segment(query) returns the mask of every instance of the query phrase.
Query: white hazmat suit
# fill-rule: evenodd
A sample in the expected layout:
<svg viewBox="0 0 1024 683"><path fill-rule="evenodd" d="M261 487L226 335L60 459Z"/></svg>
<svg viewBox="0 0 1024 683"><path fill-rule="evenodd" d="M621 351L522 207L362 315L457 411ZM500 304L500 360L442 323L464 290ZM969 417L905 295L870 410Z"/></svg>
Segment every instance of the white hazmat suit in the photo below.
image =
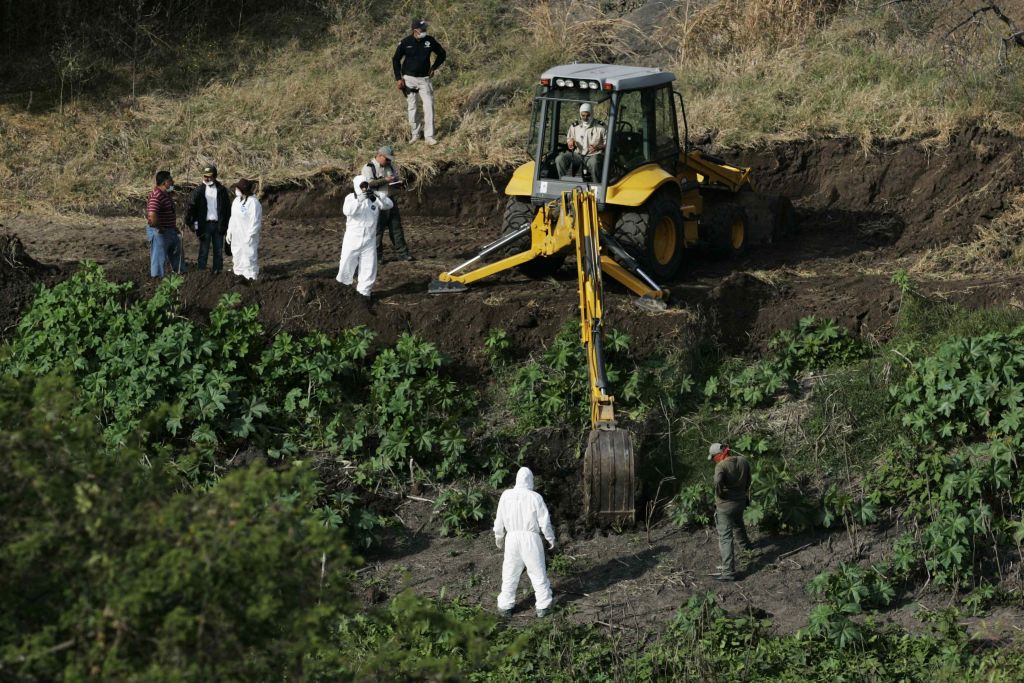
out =
<svg viewBox="0 0 1024 683"><path fill-rule="evenodd" d="M523 467L517 473L515 488L504 491L499 501L494 527L495 540L499 548L504 544L504 559L502 573L502 588L497 600L498 611L510 610L514 605L519 579L525 566L535 594L535 606L538 611L547 609L552 603L552 591L546 572L545 557L541 533L554 548L555 537L547 507L541 495L533 491L534 478L530 469Z"/></svg>
<svg viewBox="0 0 1024 683"><path fill-rule="evenodd" d="M346 285L352 285L354 277L358 274L357 290L361 295L369 297L376 278L377 269L376 256L376 230L380 211L393 208L393 201L385 195L371 190L369 195L360 189L361 184L367 182L367 177L358 174L353 180L354 193L346 195L343 206L343 213L346 217L346 228L343 240L338 273L335 280Z"/></svg>
<svg viewBox="0 0 1024 683"><path fill-rule="evenodd" d="M255 196L243 197L236 196L232 204L226 241L231 247L232 269L235 274L251 280L257 279L259 271L258 260L258 249L261 235L262 213L261 204Z"/></svg>

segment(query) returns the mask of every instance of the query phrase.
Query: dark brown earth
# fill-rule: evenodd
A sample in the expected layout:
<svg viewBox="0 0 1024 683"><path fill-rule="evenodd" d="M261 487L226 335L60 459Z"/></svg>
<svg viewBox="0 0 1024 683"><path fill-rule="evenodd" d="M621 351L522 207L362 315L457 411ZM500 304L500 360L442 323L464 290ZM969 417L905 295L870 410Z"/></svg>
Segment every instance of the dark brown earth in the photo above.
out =
<svg viewBox="0 0 1024 683"><path fill-rule="evenodd" d="M546 556L559 618L574 623L600 624L633 644L667 627L677 609L695 594L714 593L722 607L732 613L771 619L776 633L790 633L807 625L809 613L816 603L805 589L811 578L842 563L867 563L884 560L899 529L827 533L822 531L776 536L750 533L755 549L743 557L740 580L734 583L718 582L710 573L718 562L717 536L712 529L694 532L681 531L662 521L647 528L641 521L636 531L618 534L597 531L574 538L564 525L556 530L560 545ZM365 603L376 604L407 589L421 595L446 597L493 611L500 584L502 557L488 528L467 537L444 538L431 530L430 505L423 499L407 499L395 511L404 526L391 536L388 550L370 556L360 573L366 587ZM877 616L879 625L892 623L917 634L928 631L916 615L956 604L955 595L928 587L899 586L892 606ZM1006 606L963 622L976 639L995 642L1016 635L1024 610ZM533 597L528 576L522 576L512 621L523 624L534 618ZM1021 586L1019 572L1006 585Z"/></svg>
<svg viewBox="0 0 1024 683"><path fill-rule="evenodd" d="M1000 132L970 127L945 140L878 141L868 150L858 140L843 138L791 141L748 150L718 152L732 161L752 165L760 190L791 196L797 209L798 228L792 237L730 261L715 261L695 252L678 282L670 283L673 306L661 314L640 311L616 285L608 291L607 323L632 335L634 351L685 346L694 334L713 335L732 353L757 353L775 333L807 315L834 318L859 335L885 340L891 335L900 296L890 277L934 248L971 242L1024 186L1024 141ZM539 349L549 344L564 321L576 317L575 273L567 268L550 279L534 281L515 273L503 274L460 295L430 296L424 291L431 278L467 258L498 234L507 170L467 171L451 168L429 185L400 195L407 237L417 261L384 265L375 290L378 303L372 314L333 279L344 225L339 211L348 180L327 178L314 188L276 188L265 196L266 217L260 255L263 271L258 282L245 285L229 274L188 273L181 291L185 314L201 320L225 292L239 292L244 303L258 303L268 331L333 331L365 323L385 345L408 331L437 343L459 372L470 374L483 365L483 340L492 328L506 328L519 349ZM715 540L705 533L682 533L661 522L648 530L592 538L566 522L573 500L551 505L563 513L555 587L572 620L604 623L614 631L661 628L672 611L695 591L716 590L730 609L772 616L782 632L805 624L810 602L803 588L813 575L838 561L872 558L887 548L886 533L767 537L745 580L721 587L705 574L715 563ZM114 278L136 281L142 293L152 291L142 219L119 217L43 218L16 214L0 218L0 235L19 236L26 251L5 245L0 262L0 335L9 331L37 283L67 277L81 258L101 262ZM500 557L486 531L464 538L440 539L426 503L408 498L397 510L403 526L393 529L385 552L371 557L364 572L370 601L407 586L423 594L457 596L490 609L500 574ZM1024 276L984 272L922 275L917 288L972 307L1021 301ZM544 474L558 478L575 470L576 438L563 434L546 436ZM950 596L929 591L908 596L884 617L911 626L917 605L941 606ZM1001 638L1021 615L1012 612L973 627L986 637ZM186 251L194 264L196 241L185 237Z"/></svg>

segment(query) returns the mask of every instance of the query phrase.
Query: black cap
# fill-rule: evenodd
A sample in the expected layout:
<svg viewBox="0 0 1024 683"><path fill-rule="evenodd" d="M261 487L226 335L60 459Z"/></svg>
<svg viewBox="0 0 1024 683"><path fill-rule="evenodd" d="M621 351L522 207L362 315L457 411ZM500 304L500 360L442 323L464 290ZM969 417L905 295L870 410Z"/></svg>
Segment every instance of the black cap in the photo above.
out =
<svg viewBox="0 0 1024 683"><path fill-rule="evenodd" d="M421 29L421 30L426 28L426 19L413 19L411 23L411 28L414 29Z"/></svg>
<svg viewBox="0 0 1024 683"><path fill-rule="evenodd" d="M201 174L205 177L217 177L218 173L217 167L213 164L209 164L203 168L203 173Z"/></svg>

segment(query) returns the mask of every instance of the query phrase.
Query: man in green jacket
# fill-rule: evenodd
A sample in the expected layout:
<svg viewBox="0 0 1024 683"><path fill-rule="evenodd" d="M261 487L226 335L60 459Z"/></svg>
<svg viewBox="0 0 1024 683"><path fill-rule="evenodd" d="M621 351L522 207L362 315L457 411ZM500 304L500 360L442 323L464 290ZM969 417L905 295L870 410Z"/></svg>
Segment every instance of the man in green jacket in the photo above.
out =
<svg viewBox="0 0 1024 683"><path fill-rule="evenodd" d="M743 520L743 514L748 504L751 481L750 465L744 456L731 454L728 447L718 443L712 443L709 449L709 459L715 463L714 477L713 481L715 494L716 510L715 516L721 560L719 571L715 577L718 581L735 581L737 577L735 565L734 539L741 550L749 549L751 545Z"/></svg>

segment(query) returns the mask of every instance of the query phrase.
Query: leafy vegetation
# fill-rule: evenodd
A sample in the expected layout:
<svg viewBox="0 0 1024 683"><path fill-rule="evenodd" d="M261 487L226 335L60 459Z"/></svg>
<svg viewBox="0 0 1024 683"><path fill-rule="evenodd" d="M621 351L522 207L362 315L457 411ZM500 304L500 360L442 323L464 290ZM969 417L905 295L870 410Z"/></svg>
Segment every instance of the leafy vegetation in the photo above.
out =
<svg viewBox="0 0 1024 683"><path fill-rule="evenodd" d="M969 642L956 610L918 615L933 631L919 636L876 624L874 613L891 607L924 582L954 591L971 614L1020 597L1001 580L1024 540L1024 485L1014 456L1021 443L1024 327L1004 324L982 335L943 335L932 307L916 309L909 280L898 337L887 347L870 349L831 322L806 319L774 340L758 381L742 360L700 364L686 357L637 357L623 333L609 334L609 375L624 418L659 434L643 443L656 471L699 442L700 476L678 476L667 513L679 527L703 527L713 519L705 434L716 433L755 464L748 522L775 533L821 525L848 529L899 521L900 532L885 556L867 565L844 561L813 579L806 589L818 601L802 631L779 636L766 618L726 614L711 596L695 596L659 635L637 647L622 636L557 618L521 629L502 626L476 608L403 594L378 607L360 610L353 591L354 548L374 543L388 522L380 503L407 486L435 486L434 513L443 536L477 532L534 434L586 423L586 376L573 323L541 355L524 359L505 332L491 332L487 347L497 385L512 387L506 397L457 385L435 348L410 335L378 348L367 330L267 338L255 310L227 296L203 326L178 315L175 278L142 300L89 264L70 280L41 292L0 355L0 505L0 591L10 597L0 618L0 674L19 678L153 680L611 680L1019 680L1024 662L1014 649L980 650ZM750 384L758 399L706 393L711 377ZM551 560L551 573L564 577L581 572L578 559L561 553ZM955 332L977 330L978 321L959 313L945 316ZM1006 324L1012 315L977 314Z"/></svg>
<svg viewBox="0 0 1024 683"><path fill-rule="evenodd" d="M52 379L13 381L0 381L0 504L0 589L5 597L0 622L0 673L22 680L235 680L299 678L308 670L306 656L330 636L332 626L349 604L348 569L354 564L340 531L325 525L312 512L317 500L316 476L300 464L276 471L258 464L231 471L205 490L181 490L173 463L165 455L147 454L131 445L112 454L103 444L95 415L82 410L79 396L66 383Z"/></svg>

